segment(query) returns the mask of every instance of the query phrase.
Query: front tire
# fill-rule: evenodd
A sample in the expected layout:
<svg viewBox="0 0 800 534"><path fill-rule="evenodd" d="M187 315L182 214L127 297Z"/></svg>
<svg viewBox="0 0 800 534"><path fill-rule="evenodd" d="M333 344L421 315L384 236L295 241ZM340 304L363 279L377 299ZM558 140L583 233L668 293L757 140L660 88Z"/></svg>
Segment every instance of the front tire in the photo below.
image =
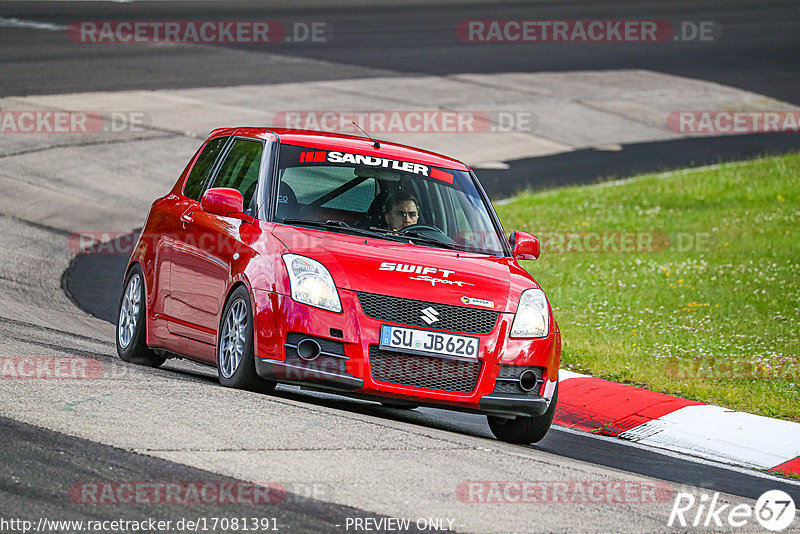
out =
<svg viewBox="0 0 800 534"><path fill-rule="evenodd" d="M515 419L508 419L492 416L487 416L488 423L492 432L497 439L510 443L523 444L535 443L543 439L549 430L552 424L556 409L558 394L558 385L557 383L550 405L545 413L539 416L529 417L518 417Z"/></svg>
<svg viewBox="0 0 800 534"><path fill-rule="evenodd" d="M218 376L222 386L267 393L275 389L276 383L264 380L257 375L255 368L253 315L248 290L243 286L239 286L233 291L228 300L223 311L216 348Z"/></svg>
<svg viewBox="0 0 800 534"><path fill-rule="evenodd" d="M159 356L146 345L146 305L144 276L140 266L135 264L126 277L118 311L118 319L116 333L116 347L120 359L126 362L151 367L158 367L164 363L166 359Z"/></svg>

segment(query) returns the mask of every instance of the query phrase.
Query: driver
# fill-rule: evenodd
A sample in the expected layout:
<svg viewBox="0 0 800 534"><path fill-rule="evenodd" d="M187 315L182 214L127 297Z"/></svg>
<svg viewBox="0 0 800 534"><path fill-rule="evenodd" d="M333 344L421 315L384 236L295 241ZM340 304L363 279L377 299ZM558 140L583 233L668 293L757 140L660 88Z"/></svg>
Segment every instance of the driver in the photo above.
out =
<svg viewBox="0 0 800 534"><path fill-rule="evenodd" d="M401 191L390 196L384 206L383 211L385 221L390 231L395 232L412 225L417 224L419 216L419 204L415 197L409 193Z"/></svg>

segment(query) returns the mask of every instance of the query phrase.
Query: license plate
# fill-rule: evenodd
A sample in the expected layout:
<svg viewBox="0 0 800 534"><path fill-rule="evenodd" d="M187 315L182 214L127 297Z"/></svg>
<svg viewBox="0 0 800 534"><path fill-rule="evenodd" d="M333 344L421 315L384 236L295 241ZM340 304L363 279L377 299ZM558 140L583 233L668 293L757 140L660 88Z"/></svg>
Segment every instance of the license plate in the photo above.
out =
<svg viewBox="0 0 800 534"><path fill-rule="evenodd" d="M393 326L387 325L381 325L380 347L383 349L440 356L448 356L478 360L479 338Z"/></svg>

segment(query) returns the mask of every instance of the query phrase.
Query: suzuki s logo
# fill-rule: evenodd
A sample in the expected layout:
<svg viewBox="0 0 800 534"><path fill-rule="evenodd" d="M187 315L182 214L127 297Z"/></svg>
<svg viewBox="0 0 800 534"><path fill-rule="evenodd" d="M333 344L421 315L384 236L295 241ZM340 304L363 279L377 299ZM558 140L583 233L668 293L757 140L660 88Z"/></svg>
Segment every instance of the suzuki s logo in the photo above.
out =
<svg viewBox="0 0 800 534"><path fill-rule="evenodd" d="M426 322L429 325L439 321L438 317L439 313L432 307L427 307L421 311L421 316L422 320Z"/></svg>

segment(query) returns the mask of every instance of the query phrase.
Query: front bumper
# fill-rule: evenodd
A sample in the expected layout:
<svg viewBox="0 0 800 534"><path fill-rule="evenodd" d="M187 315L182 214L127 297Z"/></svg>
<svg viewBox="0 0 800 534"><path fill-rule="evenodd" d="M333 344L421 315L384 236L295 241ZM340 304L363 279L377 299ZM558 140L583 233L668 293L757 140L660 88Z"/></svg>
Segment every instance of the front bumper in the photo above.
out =
<svg viewBox="0 0 800 534"><path fill-rule="evenodd" d="M364 380L350 374L347 370L347 362L349 358L345 353L343 342L313 336L306 333L288 332L283 346L285 359L281 360L260 357L256 357L256 372L264 379L287 383L306 385L313 385L322 388L340 391L353 391L364 388ZM312 340L319 352L312 359L305 359L299 356L298 347L303 340Z"/></svg>
<svg viewBox="0 0 800 534"><path fill-rule="evenodd" d="M486 334L467 334L479 337L480 347L477 362L397 353L396 362L377 347L381 324L404 324L373 320L364 314L355 292L340 289L343 313L334 313L297 303L287 296L265 291L255 291L256 327L256 372L264 379L375 400L400 400L406 403L503 416L533 416L543 414L548 408L557 377L559 354L558 331L542 339L528 340L508 339L513 314L501 313L493 330ZM307 338L315 340L321 347L320 354L311 361L300 358L297 352L297 341ZM537 374L536 386L525 392L514 380L524 369L535 369ZM413 373L431 375L433 380L409 380ZM474 383L466 386L463 377L474 372ZM382 364L374 358L381 352Z"/></svg>
<svg viewBox="0 0 800 534"><path fill-rule="evenodd" d="M481 398L479 402L479 412L494 415L538 416L544 414L550 406L550 400L537 395L526 395L522 394L514 395L499 395L491 394Z"/></svg>

